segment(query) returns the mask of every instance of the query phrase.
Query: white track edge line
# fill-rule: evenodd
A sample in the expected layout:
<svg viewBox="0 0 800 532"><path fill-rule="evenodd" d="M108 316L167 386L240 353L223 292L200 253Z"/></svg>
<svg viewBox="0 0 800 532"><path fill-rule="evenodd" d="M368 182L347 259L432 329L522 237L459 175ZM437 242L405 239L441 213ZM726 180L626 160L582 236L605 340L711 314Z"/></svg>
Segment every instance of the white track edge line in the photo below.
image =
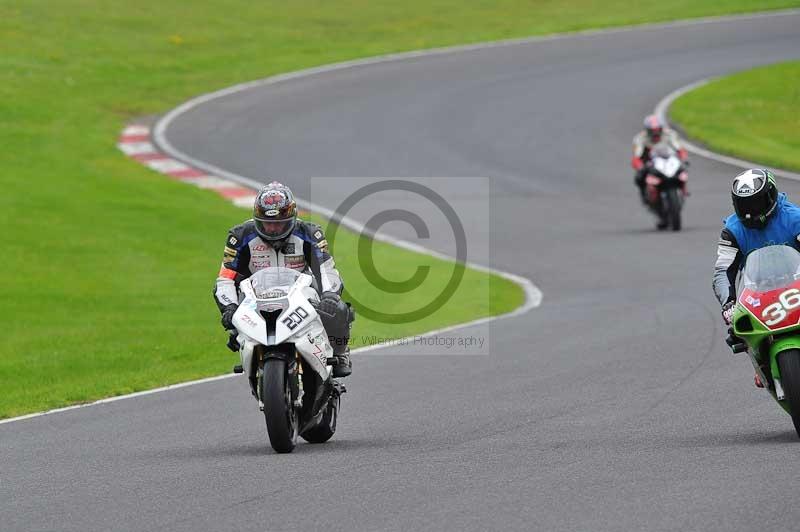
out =
<svg viewBox="0 0 800 532"><path fill-rule="evenodd" d="M128 394L109 397L86 403L69 406L25 415L6 419L0 420L0 425L18 421L40 417L46 415L64 412L97 405L119 401L136 397L144 396L185 387L197 384L216 381L229 378L236 375L232 374L223 375L211 377L169 385L161 387Z"/></svg>
<svg viewBox="0 0 800 532"><path fill-rule="evenodd" d="M724 15L661 23L639 24L613 28L586 30L523 38L511 39L390 54L364 59L341 62L270 77L236 85L192 99L172 110L157 123L153 136L161 149L170 154L179 153L164 139L165 119L173 118L199 104L249 88L341 69L393 61L443 54L538 42L545 42L571 37L613 34L644 29L664 29L731 21L764 18L800 14L800 9L785 9L759 13ZM469 263L471 268L493 273L522 285L526 295L526 304L506 314L481 319L429 332L417 337L423 337L483 323L490 320L519 315L541 304L542 293L529 279L507 272L487 270L483 266ZM136 393L112 397L85 404L76 405L0 420L0 425L110 402L157 393L173 389L229 378L236 375L230 374L181 383ZM729 163L740 167L743 161L712 153L685 142L687 148L707 157L725 162L729 159L736 162ZM783 171L774 171L780 176L800 180L800 175ZM214 167L188 156L184 161L201 166ZM366 346L352 351L356 353L376 349L383 346ZM384 235L376 235L376 239L391 238ZM681 94L673 96L668 104ZM448 256L444 256L448 261L453 259ZM408 241L409 246L416 246ZM256 185L262 184L254 181Z"/></svg>
<svg viewBox="0 0 800 532"><path fill-rule="evenodd" d="M538 288L526 278L505 272L499 271L493 271L492 273L513 281L523 288L526 299L524 304L509 312L499 315L486 317L429 331L415 335L391 340L385 343L362 347L352 350L352 354L358 354L394 346L407 340L426 338L468 327L480 325L504 318L517 316L523 314L540 305L542 296ZM91 402L23 415L16 417L0 420L0 425L36 418L52 414L60 413L154 394L200 384L236 377L236 374L230 373L196 380L183 382L143 391L101 399ZM484 269L475 265L473 269Z"/></svg>
<svg viewBox="0 0 800 532"><path fill-rule="evenodd" d="M699 146L682 136L682 142L688 151L708 159L744 169L759 168L765 168L764 164L746 160L735 157L714 152ZM668 94L658 102L654 110L655 114L665 123L671 123L668 116L669 109L673 102L683 95L703 86L721 77L709 77L697 81L677 89ZM773 168L768 165L765 165L777 176L783 178L800 181L800 173L793 172L788 170Z"/></svg>

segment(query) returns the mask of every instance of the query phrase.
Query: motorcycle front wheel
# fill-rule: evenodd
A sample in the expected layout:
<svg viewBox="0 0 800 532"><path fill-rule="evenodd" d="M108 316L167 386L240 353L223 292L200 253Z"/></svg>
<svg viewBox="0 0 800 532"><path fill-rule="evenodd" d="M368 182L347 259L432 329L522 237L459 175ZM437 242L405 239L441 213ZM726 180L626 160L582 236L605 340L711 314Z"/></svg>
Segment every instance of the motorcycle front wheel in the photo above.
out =
<svg viewBox="0 0 800 532"><path fill-rule="evenodd" d="M666 208L670 226L673 231L679 231L681 228L681 201L677 188L672 188L667 191L667 204Z"/></svg>
<svg viewBox="0 0 800 532"><path fill-rule="evenodd" d="M261 392L268 435L272 448L279 453L290 453L296 445L298 424L297 413L294 407L287 369L286 361L275 358L268 358L265 363L263 368Z"/></svg>
<svg viewBox="0 0 800 532"><path fill-rule="evenodd" d="M778 356L778 364L781 375L781 382L789 408L791 412L791 416L796 432L800 438L800 350L793 349L782 352Z"/></svg>

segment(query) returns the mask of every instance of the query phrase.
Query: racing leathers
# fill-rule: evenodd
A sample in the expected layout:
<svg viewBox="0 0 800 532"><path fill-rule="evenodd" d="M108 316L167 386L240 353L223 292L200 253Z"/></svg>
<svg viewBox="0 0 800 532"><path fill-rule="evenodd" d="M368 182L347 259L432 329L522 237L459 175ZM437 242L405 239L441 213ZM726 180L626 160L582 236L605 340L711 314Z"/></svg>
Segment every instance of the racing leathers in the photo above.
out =
<svg viewBox="0 0 800 532"><path fill-rule="evenodd" d="M316 281L316 287L321 295L318 311L331 341L335 357L346 356L350 325L353 318L352 311L339 297L343 287L341 277L329 252L323 231L319 226L298 219L294 229L290 235L278 243L271 243L261 238L256 231L253 219L231 228L226 241L222 265L215 283L214 298L223 316L223 325L230 330L230 318L239 303L238 284L259 270L271 267L284 267L311 273Z"/></svg>
<svg viewBox="0 0 800 532"><path fill-rule="evenodd" d="M788 201L785 193L779 193L775 210L769 217L764 229L746 228L735 213L725 219L718 246L717 255L713 278L713 286L716 297L724 309L736 301L736 289L735 284L737 276L744 264L744 260L751 251L770 245L788 245L800 250L800 208Z"/></svg>
<svg viewBox="0 0 800 532"><path fill-rule="evenodd" d="M675 131L667 128L664 128L658 140L654 140L648 135L646 131L642 131L635 136L633 140L633 156L631 162L632 167L636 171L634 180L636 185L639 189L642 199L644 200L644 182L647 171L647 165L650 160L650 155L654 147L660 144L665 144L674 150L682 161L686 161L688 155L686 150L681 144Z"/></svg>

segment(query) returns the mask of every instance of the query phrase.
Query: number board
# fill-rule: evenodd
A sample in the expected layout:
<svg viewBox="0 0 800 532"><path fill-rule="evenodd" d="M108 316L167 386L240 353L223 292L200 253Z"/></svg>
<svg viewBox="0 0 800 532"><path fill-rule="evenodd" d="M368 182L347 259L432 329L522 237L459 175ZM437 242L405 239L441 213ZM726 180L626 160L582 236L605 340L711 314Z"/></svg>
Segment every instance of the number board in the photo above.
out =
<svg viewBox="0 0 800 532"><path fill-rule="evenodd" d="M738 302L743 306L771 331L796 326L800 321L800 281L795 281L794 283L786 287L766 292L758 292L748 289L743 290Z"/></svg>
<svg viewBox="0 0 800 532"><path fill-rule="evenodd" d="M308 311L301 306L299 306L294 309L285 317L281 320L283 324L287 326L290 331L294 331L309 315Z"/></svg>

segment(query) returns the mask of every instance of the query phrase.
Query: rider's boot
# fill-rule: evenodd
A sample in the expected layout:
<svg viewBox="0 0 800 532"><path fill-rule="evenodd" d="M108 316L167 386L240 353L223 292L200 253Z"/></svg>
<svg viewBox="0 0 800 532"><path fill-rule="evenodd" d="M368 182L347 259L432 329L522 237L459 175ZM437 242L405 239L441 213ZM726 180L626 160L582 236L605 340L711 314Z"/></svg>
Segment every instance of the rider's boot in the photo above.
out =
<svg viewBox="0 0 800 532"><path fill-rule="evenodd" d="M352 372L352 363L350 357L350 349L348 346L341 355L335 355L336 362L333 366L333 378L341 378L349 376Z"/></svg>
<svg viewBox="0 0 800 532"><path fill-rule="evenodd" d="M757 372L754 377L754 385L758 388L764 388L764 385L759 376Z"/></svg>

